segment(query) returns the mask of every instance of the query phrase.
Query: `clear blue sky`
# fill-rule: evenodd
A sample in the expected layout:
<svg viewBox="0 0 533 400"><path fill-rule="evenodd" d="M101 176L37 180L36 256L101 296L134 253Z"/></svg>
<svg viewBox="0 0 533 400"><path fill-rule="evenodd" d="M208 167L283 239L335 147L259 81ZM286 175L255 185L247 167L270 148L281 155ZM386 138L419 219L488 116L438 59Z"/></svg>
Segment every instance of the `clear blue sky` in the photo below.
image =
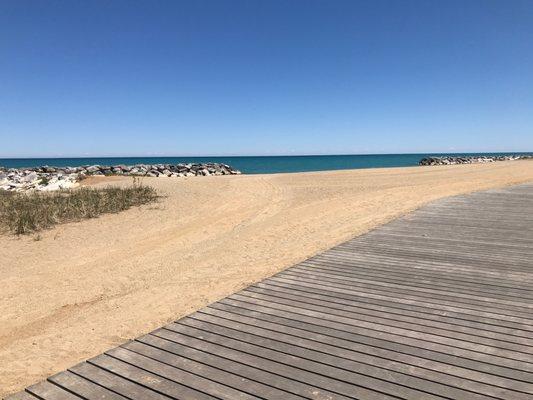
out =
<svg viewBox="0 0 533 400"><path fill-rule="evenodd" d="M476 151L533 151L533 0L404 1L218 0L204 1L49 1L1 0L0 11L0 156L231 155L372 153Z"/></svg>

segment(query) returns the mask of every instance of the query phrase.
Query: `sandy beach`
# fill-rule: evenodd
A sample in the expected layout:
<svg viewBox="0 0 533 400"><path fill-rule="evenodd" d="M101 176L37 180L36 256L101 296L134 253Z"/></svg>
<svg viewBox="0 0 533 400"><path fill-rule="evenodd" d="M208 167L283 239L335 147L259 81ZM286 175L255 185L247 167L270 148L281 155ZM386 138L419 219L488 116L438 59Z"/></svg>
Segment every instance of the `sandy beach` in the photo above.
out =
<svg viewBox="0 0 533 400"><path fill-rule="evenodd" d="M148 178L143 181L157 188L163 196L158 203L95 219L62 225L37 235L19 237L0 235L0 397L17 390L178 318L324 250L438 198L525 182L533 180L533 161L513 161L487 164L358 170L289 174L225 176L185 178ZM86 184L131 184L131 178L91 178Z"/></svg>

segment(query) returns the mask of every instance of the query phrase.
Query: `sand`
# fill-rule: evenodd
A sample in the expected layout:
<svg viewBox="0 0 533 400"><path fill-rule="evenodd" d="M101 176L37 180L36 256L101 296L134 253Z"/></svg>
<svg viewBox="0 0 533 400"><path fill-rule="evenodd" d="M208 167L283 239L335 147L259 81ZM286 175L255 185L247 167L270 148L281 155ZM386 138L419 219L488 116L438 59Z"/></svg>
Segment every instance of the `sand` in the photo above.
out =
<svg viewBox="0 0 533 400"><path fill-rule="evenodd" d="M0 236L0 396L17 390L189 313L319 252L438 198L533 180L533 161L515 161L490 164L341 171L291 174L178 178L148 178L144 182L156 187L165 196L159 203L96 219L62 225L36 236L22 237ZM89 184L130 184L131 178L94 178Z"/></svg>

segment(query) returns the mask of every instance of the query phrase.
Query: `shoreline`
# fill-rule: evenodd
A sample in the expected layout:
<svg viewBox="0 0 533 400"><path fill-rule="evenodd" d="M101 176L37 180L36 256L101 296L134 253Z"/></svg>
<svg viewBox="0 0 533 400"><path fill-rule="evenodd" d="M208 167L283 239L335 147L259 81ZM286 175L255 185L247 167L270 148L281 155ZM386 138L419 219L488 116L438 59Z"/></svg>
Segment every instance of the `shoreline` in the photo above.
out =
<svg viewBox="0 0 533 400"><path fill-rule="evenodd" d="M0 281L5 297L0 302L0 378L1 396L15 391L130 339L156 328L333 246L407 213L433 200L459 194L533 181L533 162L513 161L496 163L427 167L402 167L268 174L241 175L195 179L170 179L146 178L145 183L155 186L165 197L156 206L146 206L90 220L65 224L41 233L42 240L0 236L0 246L6 250L0 270ZM96 185L129 184L132 178L97 178Z"/></svg>
<svg viewBox="0 0 533 400"><path fill-rule="evenodd" d="M533 158L533 152L493 152L491 153L413 153L391 154L358 154L318 155L249 156L215 156L193 157L120 157L84 158L52 158L0 159L0 171L8 169L33 169L45 166L49 168L65 169L71 172L81 167L106 166L108 175L114 167L141 165L156 165L160 164L173 165L201 165L216 164L230 166L246 174L264 174L290 172L307 172L367 168L390 167L405 167L423 164L446 164L497 161L508 159L525 158Z"/></svg>
<svg viewBox="0 0 533 400"><path fill-rule="evenodd" d="M76 166L51 166L45 165L30 167L10 167L0 166L0 190L15 192L44 191L54 191L79 187L81 181L92 176L130 176L138 178L151 177L167 178L165 177L180 178L199 176L224 175L241 175L241 171L227 164L218 162L204 162L200 163L189 163L125 164L106 165L96 164L91 165L87 164ZM437 156L427 156L419 160L416 165L421 166L438 166L486 163L523 160L532 160L533 155L524 154L501 155ZM369 165L356 168L333 168L328 170L334 171L366 168L370 169L374 166ZM376 165L377 168L396 167L393 165ZM285 173L305 171L273 171L273 172ZM311 170L307 172L329 171L319 168L315 171Z"/></svg>

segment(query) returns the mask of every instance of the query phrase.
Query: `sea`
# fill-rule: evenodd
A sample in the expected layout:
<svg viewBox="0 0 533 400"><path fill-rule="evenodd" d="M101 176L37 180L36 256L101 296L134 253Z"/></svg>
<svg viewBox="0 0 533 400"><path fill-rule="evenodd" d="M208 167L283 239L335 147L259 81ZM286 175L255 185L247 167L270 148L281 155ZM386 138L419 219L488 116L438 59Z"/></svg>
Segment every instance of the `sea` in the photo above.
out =
<svg viewBox="0 0 533 400"><path fill-rule="evenodd" d="M533 155L533 152L524 152L520 153L433 153L411 154L380 154L358 155L309 155L287 156L250 156L162 157L112 157L90 158L0 158L0 166L11 168L35 167L44 165L61 167L68 166L101 165L165 164L214 162L227 164L246 174L262 174L333 170L372 168L403 167L416 166L421 159L428 156L474 156L523 155Z"/></svg>

